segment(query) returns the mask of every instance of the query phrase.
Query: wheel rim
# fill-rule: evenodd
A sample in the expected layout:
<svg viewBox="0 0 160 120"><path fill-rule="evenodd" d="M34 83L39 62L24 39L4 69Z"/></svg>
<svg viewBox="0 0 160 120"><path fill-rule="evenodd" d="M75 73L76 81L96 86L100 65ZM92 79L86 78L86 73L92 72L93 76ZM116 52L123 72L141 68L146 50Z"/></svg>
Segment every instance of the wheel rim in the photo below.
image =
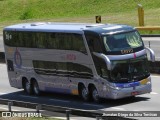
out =
<svg viewBox="0 0 160 120"><path fill-rule="evenodd" d="M92 98L93 96L94 101L99 101L99 97L98 93L96 89L94 89L92 93Z"/></svg>
<svg viewBox="0 0 160 120"><path fill-rule="evenodd" d="M39 94L39 88L37 83L35 81L34 86L34 90L35 94Z"/></svg>
<svg viewBox="0 0 160 120"><path fill-rule="evenodd" d="M82 96L84 100L87 100L88 98L88 93L86 89L86 88L83 87L82 90Z"/></svg>

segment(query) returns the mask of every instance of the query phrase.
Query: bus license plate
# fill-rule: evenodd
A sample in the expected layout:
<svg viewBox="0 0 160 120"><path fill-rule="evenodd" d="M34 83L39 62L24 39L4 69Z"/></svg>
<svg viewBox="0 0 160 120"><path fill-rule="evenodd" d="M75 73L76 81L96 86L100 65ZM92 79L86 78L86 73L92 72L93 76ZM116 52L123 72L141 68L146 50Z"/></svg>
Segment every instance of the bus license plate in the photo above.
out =
<svg viewBox="0 0 160 120"><path fill-rule="evenodd" d="M138 95L138 92L136 91L131 93L132 96L137 95Z"/></svg>

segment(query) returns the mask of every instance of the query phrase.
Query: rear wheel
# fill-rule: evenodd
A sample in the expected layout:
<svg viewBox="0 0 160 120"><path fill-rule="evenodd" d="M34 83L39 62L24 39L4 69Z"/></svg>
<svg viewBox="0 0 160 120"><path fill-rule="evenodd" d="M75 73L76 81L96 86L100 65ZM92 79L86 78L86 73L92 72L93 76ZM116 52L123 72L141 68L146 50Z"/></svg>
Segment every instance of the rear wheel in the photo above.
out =
<svg viewBox="0 0 160 120"><path fill-rule="evenodd" d="M33 93L38 96L39 95L40 95L39 85L38 85L37 81L33 81Z"/></svg>
<svg viewBox="0 0 160 120"><path fill-rule="evenodd" d="M100 102L100 98L97 90L95 87L92 87L91 93L92 97L93 100L98 103Z"/></svg>
<svg viewBox="0 0 160 120"><path fill-rule="evenodd" d="M90 99L89 92L85 86L83 84L80 89L80 94L81 98L85 101L89 101Z"/></svg>
<svg viewBox="0 0 160 120"><path fill-rule="evenodd" d="M25 78L24 82L23 86L24 84L24 90L27 94L31 95L33 93L32 88L30 82L26 79Z"/></svg>

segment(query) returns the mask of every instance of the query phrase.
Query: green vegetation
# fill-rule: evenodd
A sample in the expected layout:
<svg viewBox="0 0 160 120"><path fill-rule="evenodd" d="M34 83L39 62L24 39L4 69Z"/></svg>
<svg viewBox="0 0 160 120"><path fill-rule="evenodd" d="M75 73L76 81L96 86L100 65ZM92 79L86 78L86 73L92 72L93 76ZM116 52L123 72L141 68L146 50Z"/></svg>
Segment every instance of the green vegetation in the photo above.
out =
<svg viewBox="0 0 160 120"><path fill-rule="evenodd" d="M160 11L159 4L160 6L160 1L158 0L68 0L16 0L0 0L0 29L2 30L3 27L7 25L23 22L39 21L43 21L74 22L95 22L95 16L97 15L101 15L102 17L102 22L105 23L114 23L127 24L135 26L138 26L137 7L138 3L142 4L145 11L145 25L160 25L160 16L159 18Z"/></svg>

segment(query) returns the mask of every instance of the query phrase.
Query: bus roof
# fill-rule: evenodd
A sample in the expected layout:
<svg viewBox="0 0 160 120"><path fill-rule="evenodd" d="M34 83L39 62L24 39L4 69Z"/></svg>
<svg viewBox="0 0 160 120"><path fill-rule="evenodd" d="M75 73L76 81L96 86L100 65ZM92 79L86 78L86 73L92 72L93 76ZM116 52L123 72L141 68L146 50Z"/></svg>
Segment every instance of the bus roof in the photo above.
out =
<svg viewBox="0 0 160 120"><path fill-rule="evenodd" d="M14 25L8 26L4 28L4 30L15 31L34 31L56 32L68 32L81 33L85 30L93 31L98 33L105 34L110 34L120 32L130 31L134 30L134 28L130 26L126 25L112 24L101 24L79 23L62 23L46 22L37 22L35 23L26 23Z"/></svg>

